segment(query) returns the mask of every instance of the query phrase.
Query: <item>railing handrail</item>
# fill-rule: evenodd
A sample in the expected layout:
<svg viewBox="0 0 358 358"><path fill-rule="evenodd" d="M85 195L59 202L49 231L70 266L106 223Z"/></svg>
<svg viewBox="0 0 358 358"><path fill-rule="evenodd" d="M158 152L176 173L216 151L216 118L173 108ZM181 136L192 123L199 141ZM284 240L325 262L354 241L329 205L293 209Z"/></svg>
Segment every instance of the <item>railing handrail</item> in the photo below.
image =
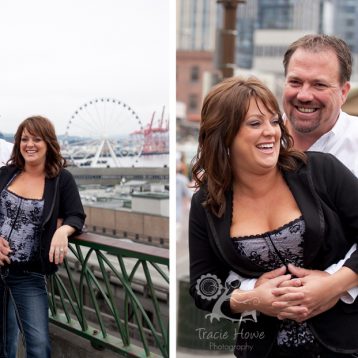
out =
<svg viewBox="0 0 358 358"><path fill-rule="evenodd" d="M71 237L69 247L71 254L66 258L62 269L50 278L49 289L50 321L55 324L90 340L93 344L108 348L125 356L137 357L169 357L169 342L168 321L164 318L168 316L167 306L157 294L158 287L166 287L169 294L169 250L162 248L130 242L115 238L88 233L84 233L77 236ZM142 281L145 288L143 297L137 291L138 279ZM122 291L121 295L116 295L119 286ZM148 314L149 303L152 310ZM113 326L118 328L113 332Z"/></svg>
<svg viewBox="0 0 358 358"><path fill-rule="evenodd" d="M79 235L71 237L69 241L74 244L78 244L89 247L93 247L97 249L107 250L115 254L119 253L128 257L132 257L141 258L145 256L146 258L158 263L165 264L169 265L169 249L133 242L124 241L124 240L96 234L92 233L83 233Z"/></svg>

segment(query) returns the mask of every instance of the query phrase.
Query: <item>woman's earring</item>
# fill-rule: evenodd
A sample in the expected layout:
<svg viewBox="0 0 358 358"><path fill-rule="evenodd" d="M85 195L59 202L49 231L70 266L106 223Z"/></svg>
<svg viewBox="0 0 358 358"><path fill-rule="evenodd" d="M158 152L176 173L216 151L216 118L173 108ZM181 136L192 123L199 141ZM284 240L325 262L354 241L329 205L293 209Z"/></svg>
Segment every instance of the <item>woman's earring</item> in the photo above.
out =
<svg viewBox="0 0 358 358"><path fill-rule="evenodd" d="M227 156L230 157L230 150L231 149L227 148Z"/></svg>

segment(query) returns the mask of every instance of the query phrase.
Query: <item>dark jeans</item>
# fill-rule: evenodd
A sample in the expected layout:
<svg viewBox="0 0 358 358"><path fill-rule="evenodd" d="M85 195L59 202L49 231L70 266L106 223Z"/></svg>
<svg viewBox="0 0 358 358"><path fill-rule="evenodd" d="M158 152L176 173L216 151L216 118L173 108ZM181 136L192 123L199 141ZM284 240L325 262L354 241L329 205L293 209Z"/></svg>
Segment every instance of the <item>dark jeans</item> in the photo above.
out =
<svg viewBox="0 0 358 358"><path fill-rule="evenodd" d="M0 357L12 358L16 357L19 328L25 337L26 358L47 358L51 356L50 349L50 343L48 323L48 301L45 275L30 272L16 273L1 270L0 289L0 296L2 300L2 308L0 316Z"/></svg>

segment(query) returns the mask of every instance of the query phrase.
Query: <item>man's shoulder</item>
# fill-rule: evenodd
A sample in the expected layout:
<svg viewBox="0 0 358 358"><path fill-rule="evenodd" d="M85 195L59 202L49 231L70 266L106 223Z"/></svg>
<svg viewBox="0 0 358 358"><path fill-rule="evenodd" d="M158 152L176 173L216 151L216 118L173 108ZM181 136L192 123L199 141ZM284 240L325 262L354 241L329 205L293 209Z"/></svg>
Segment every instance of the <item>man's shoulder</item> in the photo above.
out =
<svg viewBox="0 0 358 358"><path fill-rule="evenodd" d="M358 116L352 115L345 112L341 112L341 114L339 118L339 121L344 122L347 126L355 128L358 128Z"/></svg>

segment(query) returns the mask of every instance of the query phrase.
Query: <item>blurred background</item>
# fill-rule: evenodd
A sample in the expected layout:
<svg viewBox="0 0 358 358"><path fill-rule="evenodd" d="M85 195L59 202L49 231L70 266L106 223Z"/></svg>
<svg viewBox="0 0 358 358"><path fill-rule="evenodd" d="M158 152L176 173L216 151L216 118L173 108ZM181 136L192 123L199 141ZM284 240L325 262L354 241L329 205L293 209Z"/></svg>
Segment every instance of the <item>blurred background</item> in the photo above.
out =
<svg viewBox="0 0 358 358"><path fill-rule="evenodd" d="M282 60L283 55L289 44L306 34L313 33L323 33L340 37L346 41L353 54L353 70L350 93L343 109L350 114L358 115L358 1L353 0L177 0L176 7L177 24L176 35L177 52L176 57L176 101L177 165L177 232L178 336L177 344L179 357L197 355L201 352L206 356L210 354L216 355L226 353L232 355L236 325L222 321L214 325L205 318L205 313L196 309L188 292L189 263L188 258L188 214L192 190L183 190L183 183L191 183L190 163L196 152L202 100L211 87L224 78L232 76L243 76L254 75L266 83L281 104L284 76Z"/></svg>

